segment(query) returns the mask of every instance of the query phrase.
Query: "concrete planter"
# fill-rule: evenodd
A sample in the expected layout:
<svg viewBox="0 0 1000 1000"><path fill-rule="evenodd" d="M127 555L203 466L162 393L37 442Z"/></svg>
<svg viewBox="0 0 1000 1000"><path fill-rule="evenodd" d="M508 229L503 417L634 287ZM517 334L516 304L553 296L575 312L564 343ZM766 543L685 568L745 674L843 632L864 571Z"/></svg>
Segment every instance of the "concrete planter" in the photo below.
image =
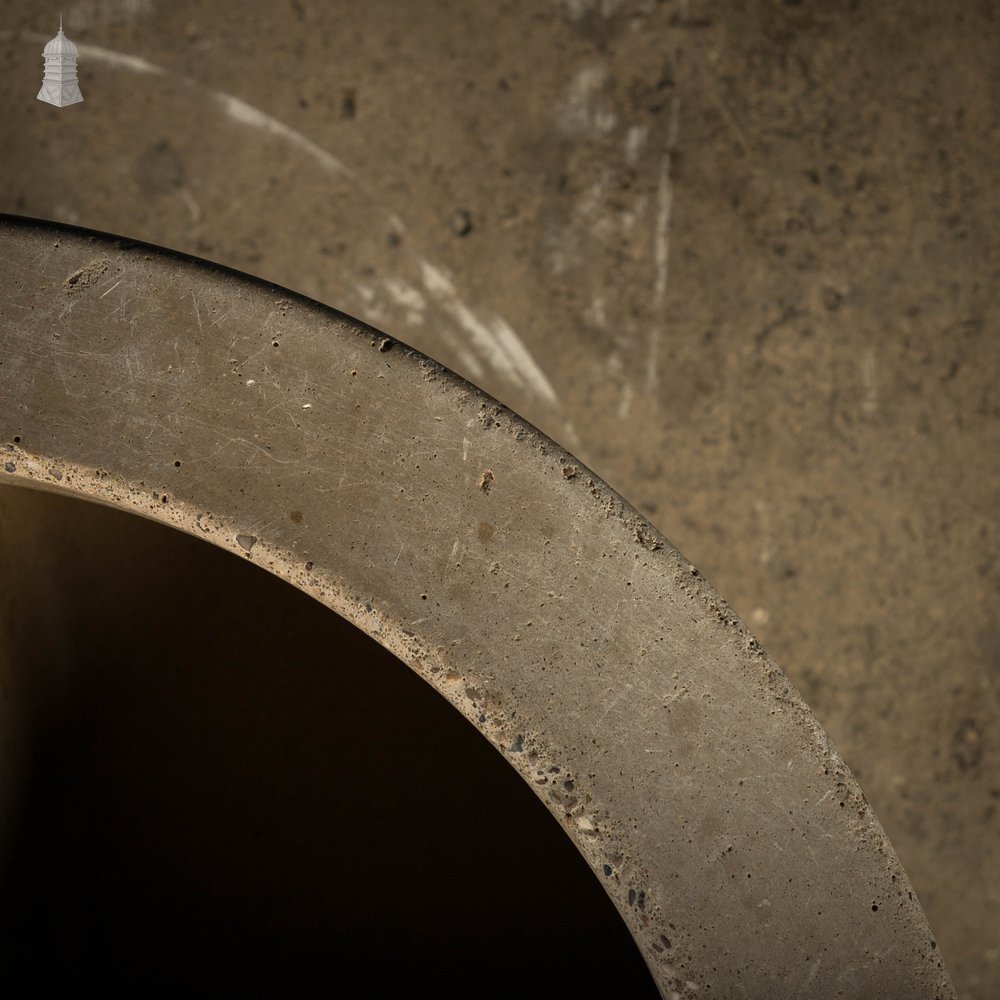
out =
<svg viewBox="0 0 1000 1000"><path fill-rule="evenodd" d="M354 320L272 286L188 258L102 236L8 219L2 223L0 370L1 485L53 491L159 521L229 551L311 595L401 659L479 729L556 817L620 912L663 996L945 997L953 993L920 906L866 798L805 704L719 595L653 526L576 460L517 416L430 360ZM20 709L16 700L3 706L8 730L16 731ZM540 919L558 923L558 908Z"/></svg>

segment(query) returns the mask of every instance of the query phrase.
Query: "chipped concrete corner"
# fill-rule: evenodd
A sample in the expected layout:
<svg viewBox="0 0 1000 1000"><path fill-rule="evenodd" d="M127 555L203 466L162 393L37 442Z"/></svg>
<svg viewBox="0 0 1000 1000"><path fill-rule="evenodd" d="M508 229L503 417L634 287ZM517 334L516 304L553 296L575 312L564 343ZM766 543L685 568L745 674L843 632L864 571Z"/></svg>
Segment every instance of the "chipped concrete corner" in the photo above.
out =
<svg viewBox="0 0 1000 1000"><path fill-rule="evenodd" d="M8 218L2 222L0 353L0 485L40 488L99 502L174 526L251 560L329 606L397 655L480 729L561 822L628 924L663 996L948 997L955 995L920 905L864 795L805 704L723 600L653 526L572 457L525 422L437 364L346 316L240 275L143 246Z"/></svg>

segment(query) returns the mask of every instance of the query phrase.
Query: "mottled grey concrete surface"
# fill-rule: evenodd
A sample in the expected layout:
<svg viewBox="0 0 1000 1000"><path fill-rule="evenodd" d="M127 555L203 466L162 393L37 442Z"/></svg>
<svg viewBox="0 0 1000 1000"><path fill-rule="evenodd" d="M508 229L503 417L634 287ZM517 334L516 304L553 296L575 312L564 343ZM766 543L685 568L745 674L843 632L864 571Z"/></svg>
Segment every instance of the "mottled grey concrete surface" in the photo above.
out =
<svg viewBox="0 0 1000 1000"><path fill-rule="evenodd" d="M66 31L79 45L83 104L60 110L37 102L42 44L56 29L36 4L11 0L3 8L0 209L123 233L212 258L300 290L378 325L468 376L565 444L651 517L737 608L798 686L860 779L915 885L962 996L988 999L1000 992L998 836L998 462L1000 435L996 162L1000 144L997 9L992 3L628 2L226 3L84 0L64 6Z"/></svg>

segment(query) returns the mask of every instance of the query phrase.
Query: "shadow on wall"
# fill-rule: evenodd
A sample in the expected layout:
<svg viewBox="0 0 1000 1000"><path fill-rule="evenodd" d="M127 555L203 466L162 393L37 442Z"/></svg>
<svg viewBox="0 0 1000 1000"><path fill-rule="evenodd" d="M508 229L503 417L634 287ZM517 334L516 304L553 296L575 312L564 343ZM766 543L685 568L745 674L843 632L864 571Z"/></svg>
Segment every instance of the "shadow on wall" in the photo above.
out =
<svg viewBox="0 0 1000 1000"><path fill-rule="evenodd" d="M54 495L0 488L1 571L25 582L18 608L22 635L59 635L50 652L22 653L14 679L32 702L27 779L4 872L3 918L6 976L38 986L193 986L248 990L313 987L388 992L428 985L436 996L565 995L575 989L653 998L657 992L627 930L594 875L530 789L456 711L385 650L329 610L260 569L193 538L129 515Z"/></svg>

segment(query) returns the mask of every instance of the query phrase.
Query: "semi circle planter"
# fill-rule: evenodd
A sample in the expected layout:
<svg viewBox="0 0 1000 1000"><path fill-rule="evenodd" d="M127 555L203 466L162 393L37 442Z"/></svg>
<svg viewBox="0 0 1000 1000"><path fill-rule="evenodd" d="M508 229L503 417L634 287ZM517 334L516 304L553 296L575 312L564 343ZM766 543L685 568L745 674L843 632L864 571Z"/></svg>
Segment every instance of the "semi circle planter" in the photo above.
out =
<svg viewBox="0 0 1000 1000"><path fill-rule="evenodd" d="M663 996L946 997L954 994L919 903L865 797L805 704L725 602L656 529L572 456L499 404L427 358L346 316L278 288L193 259L105 236L8 218L0 226L0 442L3 484L58 492L159 521L237 554L316 598L401 659L478 728L554 814L615 903Z"/></svg>

